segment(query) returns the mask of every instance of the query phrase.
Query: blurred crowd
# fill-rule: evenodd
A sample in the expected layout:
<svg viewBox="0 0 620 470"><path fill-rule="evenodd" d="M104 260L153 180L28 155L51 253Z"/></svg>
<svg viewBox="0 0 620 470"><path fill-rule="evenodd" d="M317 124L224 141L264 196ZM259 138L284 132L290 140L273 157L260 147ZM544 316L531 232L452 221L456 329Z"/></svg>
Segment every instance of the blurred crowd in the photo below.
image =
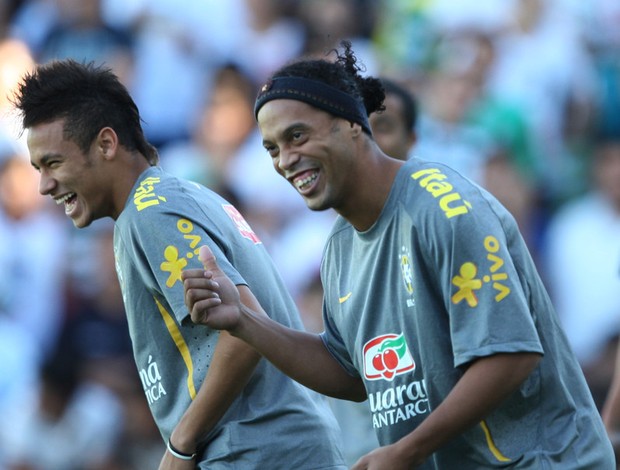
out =
<svg viewBox="0 0 620 470"><path fill-rule="evenodd" d="M407 88L417 100L416 142L408 155L448 163L495 194L514 215L534 256L599 406L606 396L614 366L616 342L620 331L620 14L618 0L479 0L472 2L433 0L0 0L0 470L139 470L156 467L165 448L149 414L140 378L135 368L111 251L112 221L100 221L78 232L54 202L37 194L38 175L29 165L27 147L9 98L21 76L36 64L62 57L108 64L129 88L141 112L147 137L160 151L161 165L172 173L203 183L235 203L273 256L309 330L321 331L321 289L318 274L323 245L334 218L331 212L311 213L289 184L276 174L262 145L253 114L253 99L269 72L300 55L322 55L348 38L368 74L388 78Z"/></svg>

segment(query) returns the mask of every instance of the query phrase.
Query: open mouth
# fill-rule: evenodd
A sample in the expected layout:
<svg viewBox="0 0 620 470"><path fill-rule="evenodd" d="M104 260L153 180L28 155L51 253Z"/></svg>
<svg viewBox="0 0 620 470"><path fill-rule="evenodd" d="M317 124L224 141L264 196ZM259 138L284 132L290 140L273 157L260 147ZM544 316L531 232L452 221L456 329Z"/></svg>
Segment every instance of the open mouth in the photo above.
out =
<svg viewBox="0 0 620 470"><path fill-rule="evenodd" d="M294 182L295 187L300 191L304 191L310 188L315 181L317 180L318 176L318 171L313 171L305 175L307 176L297 178Z"/></svg>
<svg viewBox="0 0 620 470"><path fill-rule="evenodd" d="M77 200L77 195L74 193L69 193L55 200L57 205L64 204L65 214L70 214L75 207Z"/></svg>

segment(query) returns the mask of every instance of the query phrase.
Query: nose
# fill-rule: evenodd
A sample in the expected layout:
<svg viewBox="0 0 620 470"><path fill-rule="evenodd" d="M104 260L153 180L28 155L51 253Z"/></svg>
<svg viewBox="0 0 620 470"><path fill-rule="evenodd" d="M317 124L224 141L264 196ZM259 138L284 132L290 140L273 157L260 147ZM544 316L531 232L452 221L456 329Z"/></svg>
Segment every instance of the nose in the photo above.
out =
<svg viewBox="0 0 620 470"><path fill-rule="evenodd" d="M51 193L56 183L54 179L42 171L40 175L38 190L41 195L47 195Z"/></svg>
<svg viewBox="0 0 620 470"><path fill-rule="evenodd" d="M279 170L284 171L288 171L296 165L300 158L298 153L293 151L282 149L277 162L277 166Z"/></svg>

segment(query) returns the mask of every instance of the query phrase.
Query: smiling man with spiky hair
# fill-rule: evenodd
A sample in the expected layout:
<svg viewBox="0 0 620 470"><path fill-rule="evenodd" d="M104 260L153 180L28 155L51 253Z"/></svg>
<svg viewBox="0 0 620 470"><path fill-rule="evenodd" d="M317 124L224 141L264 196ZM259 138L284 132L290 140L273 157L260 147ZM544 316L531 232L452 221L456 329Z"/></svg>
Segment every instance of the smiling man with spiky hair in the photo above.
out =
<svg viewBox="0 0 620 470"><path fill-rule="evenodd" d="M158 152L144 139L138 109L126 89L109 69L68 60L44 64L25 77L14 100L23 117L32 166L40 172L39 191L64 206L65 213L79 229L105 216L114 219L114 252L117 272L126 309L136 364L151 411L167 447L159 470L273 469L282 467L300 469L344 469L337 424L324 398L291 380L258 355L254 349L230 334L192 323L185 305L181 271L200 267L198 248L205 243L216 253L226 274L237 283L240 298L251 308L260 310L263 305L276 322L301 330L302 322L265 248L236 208L212 191L200 185L171 176L158 166Z"/></svg>

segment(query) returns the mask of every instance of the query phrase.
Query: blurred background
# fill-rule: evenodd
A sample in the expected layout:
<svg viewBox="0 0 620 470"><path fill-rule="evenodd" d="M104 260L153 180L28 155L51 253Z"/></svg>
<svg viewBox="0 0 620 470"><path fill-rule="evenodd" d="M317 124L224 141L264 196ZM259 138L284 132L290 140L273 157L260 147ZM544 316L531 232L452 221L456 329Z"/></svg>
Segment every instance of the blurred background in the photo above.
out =
<svg viewBox="0 0 620 470"><path fill-rule="evenodd" d="M321 56L347 38L369 74L391 79L415 96L415 142L406 155L448 163L495 194L516 217L600 408L610 383L620 325L620 4L617 0L483 0L470 2L429 0L0 0L0 470L140 470L156 468L165 448L151 418L133 359L112 253L112 220L101 221L78 231L53 202L38 195L38 177L29 164L25 140L8 98L22 75L36 65L59 57L107 64L119 75L140 108L147 137L159 150L164 169L206 185L236 204L270 251L299 307L307 329L321 331L321 288L318 273L323 244L334 219L333 212L311 213L293 189L273 171L257 130L251 108L257 91L271 71L302 54Z"/></svg>

